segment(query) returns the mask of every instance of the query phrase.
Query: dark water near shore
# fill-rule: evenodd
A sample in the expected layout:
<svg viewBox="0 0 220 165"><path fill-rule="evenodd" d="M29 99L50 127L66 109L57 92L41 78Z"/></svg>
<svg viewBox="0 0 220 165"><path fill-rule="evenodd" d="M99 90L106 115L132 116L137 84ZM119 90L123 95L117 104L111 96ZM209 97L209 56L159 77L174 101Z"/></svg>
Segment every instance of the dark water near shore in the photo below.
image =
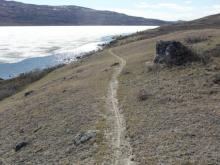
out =
<svg viewBox="0 0 220 165"><path fill-rule="evenodd" d="M101 26L93 27L85 26L87 27L81 26L83 27L0 27L0 78L7 79L15 77L22 73L28 72L37 69L42 69L54 66L59 64L68 63L72 61L75 61L77 56L81 56L86 53L92 51L100 49L100 45L112 41L112 37L116 35L125 35L133 33L144 30L156 28L152 26L119 26L121 27L113 26Z"/></svg>

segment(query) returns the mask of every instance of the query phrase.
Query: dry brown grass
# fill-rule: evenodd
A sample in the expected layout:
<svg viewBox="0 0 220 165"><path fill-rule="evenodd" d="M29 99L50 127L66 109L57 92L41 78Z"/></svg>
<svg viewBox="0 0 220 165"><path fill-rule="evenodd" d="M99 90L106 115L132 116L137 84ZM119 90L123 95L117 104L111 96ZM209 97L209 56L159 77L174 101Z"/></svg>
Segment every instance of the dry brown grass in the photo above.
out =
<svg viewBox="0 0 220 165"><path fill-rule="evenodd" d="M185 42L188 44L196 44L202 42L204 42L208 40L208 38L204 36L193 36L185 38Z"/></svg>
<svg viewBox="0 0 220 165"><path fill-rule="evenodd" d="M109 80L112 74L111 65L116 62L107 52L103 52L82 60L78 63L69 65L52 72L42 79L30 85L20 92L15 95L0 102L0 157L8 164L28 164L28 162L32 164L71 164L80 162L80 164L100 164L109 152L105 137L106 124L105 123L105 98L107 91ZM89 143L76 147L73 145L73 139L78 133L89 130L97 130L97 136L94 142ZM13 150L14 146L24 138L30 141L30 145L16 153ZM26 98L24 94L29 91L35 91Z"/></svg>
<svg viewBox="0 0 220 165"><path fill-rule="evenodd" d="M120 77L119 99L122 112L126 119L128 133L135 157L135 162L142 164L165 164L169 165L184 164L219 164L220 143L219 139L220 133L219 123L220 119L220 86L216 81L220 72L220 57L209 54L212 60L206 65L196 62L190 63L185 66L168 68L168 67L151 66L155 53L155 43L159 40L178 40L183 42L186 37L204 34L212 36L209 40L203 42L195 43L193 48L203 52L215 49L220 42L220 30L214 29L206 29L202 30L195 30L181 31L124 45L128 39L121 40L122 45L112 50L127 61L127 65ZM109 126L106 120L106 102L107 89L114 69L112 65L118 62L105 50L78 63L69 65L52 72L45 77L31 84L20 92L0 102L0 160L10 164L101 164L105 160L112 159L108 156L111 151L105 137L105 133ZM73 139L80 131L97 130L96 140L77 147L73 146ZM30 145L15 154L13 150L14 145L24 138L30 140ZM140 102L137 98L141 89L145 89L150 96L145 100ZM29 91L35 92L25 98L24 94ZM144 33L139 36L146 37Z"/></svg>
<svg viewBox="0 0 220 165"><path fill-rule="evenodd" d="M39 80L44 77L51 72L63 66L64 65L60 65L53 67L42 70L38 70L32 71L28 73L24 73L15 78L7 80L0 80L0 101L17 93L24 89L26 86L34 82Z"/></svg>
<svg viewBox="0 0 220 165"><path fill-rule="evenodd" d="M185 31L162 36L125 45L114 49L115 52L126 59L128 64L125 69L130 71L130 75L121 75L120 80L121 87L119 92L120 100L124 115L126 116L128 136L131 138L131 142L136 158L134 160L141 164L165 164L169 165L182 164L219 164L220 158L219 154L220 143L218 139L220 135L219 123L220 91L220 86L213 82L216 78L215 74L220 73L220 58L214 58L206 65L199 63L192 63L185 66L168 68L164 67L160 68L150 65L155 55L155 44L157 40L178 40L183 42L186 37L203 33L214 36L211 40L206 41L194 44L194 49L200 49L201 53L211 49L218 43L220 43L220 30L195 30L193 31ZM142 102L137 100L137 93L143 88L152 95L146 101Z"/></svg>

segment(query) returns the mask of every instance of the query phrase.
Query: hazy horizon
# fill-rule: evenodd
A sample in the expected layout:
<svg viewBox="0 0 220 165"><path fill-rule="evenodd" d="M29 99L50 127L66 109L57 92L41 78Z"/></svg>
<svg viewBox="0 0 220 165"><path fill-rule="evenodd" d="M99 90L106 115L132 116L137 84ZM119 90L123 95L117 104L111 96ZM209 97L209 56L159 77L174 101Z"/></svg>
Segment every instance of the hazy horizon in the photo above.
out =
<svg viewBox="0 0 220 165"><path fill-rule="evenodd" d="M17 1L30 4L45 5L51 5L55 6L60 5L74 5L79 6L86 7L99 10L106 10L118 12L133 16L137 16L141 17L158 19L170 21L185 20L192 20L196 19L210 15L216 14L220 12L220 4L219 0L203 0L199 1L195 0L165 0L136 0L135 2L131 0L116 1L116 0L107 1L97 0L90 1L80 0L74 1L76 0L62 0L64 1L56 0L15 0Z"/></svg>

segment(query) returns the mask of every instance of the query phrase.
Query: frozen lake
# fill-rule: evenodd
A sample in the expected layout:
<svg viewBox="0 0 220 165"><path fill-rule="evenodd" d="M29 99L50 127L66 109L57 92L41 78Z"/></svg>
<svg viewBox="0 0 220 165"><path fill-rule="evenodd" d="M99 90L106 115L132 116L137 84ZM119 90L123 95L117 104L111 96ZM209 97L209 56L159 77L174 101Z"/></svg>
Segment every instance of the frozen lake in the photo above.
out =
<svg viewBox="0 0 220 165"><path fill-rule="evenodd" d="M45 26L39 27L30 27L0 27L0 77L5 78L10 78L18 75L18 74L30 71L34 69L41 69L59 64L68 62L76 60L76 56L82 55L84 53L99 49L101 47L98 45L111 41L113 36L118 35L125 35L149 29L156 28L152 26L66 26L64 27L60 26L52 27L54 26L46 27Z"/></svg>

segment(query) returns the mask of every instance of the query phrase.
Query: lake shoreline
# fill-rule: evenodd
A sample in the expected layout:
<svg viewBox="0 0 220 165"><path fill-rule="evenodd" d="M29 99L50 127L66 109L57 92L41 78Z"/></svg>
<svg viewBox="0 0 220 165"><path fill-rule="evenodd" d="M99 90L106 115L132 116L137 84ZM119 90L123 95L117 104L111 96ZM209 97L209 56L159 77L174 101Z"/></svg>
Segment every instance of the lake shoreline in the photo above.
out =
<svg viewBox="0 0 220 165"><path fill-rule="evenodd" d="M46 30L51 30L52 35L47 36L44 27L22 27L18 27L21 31L25 29L29 31L33 28L35 33L39 32L42 33L40 36L34 36L34 39L30 39L30 44L28 41L27 45L24 37L22 44L18 42L22 38L14 38L12 37L12 41L7 39L6 38L6 43L3 44L3 39L0 42L0 49L7 48L11 50L1 51L0 61L0 77L4 79L10 79L19 76L19 74L26 73L38 69L42 70L43 69L52 67L61 64L67 64L78 60L76 59L89 54L91 54L91 52L98 51L123 36L127 36L146 29L151 29L155 28L154 26L150 27L144 26L134 27L123 27L123 29L116 27L91 27L89 32L85 32L88 26L84 27L46 27ZM78 32L82 31L82 34L79 34L72 39L67 33L72 33L72 36ZM25 59L14 62L13 61L17 57ZM12 59L12 63L5 62L1 60L8 60ZM103 30L103 31L96 34L96 30ZM9 27L9 31L13 31L13 27ZM43 34L44 38L41 42L42 34ZM4 34L2 38L7 37ZM68 31L62 31L66 29ZM13 32L13 35L17 33ZM17 42L11 42L16 40ZM18 46L14 43L18 43ZM9 43L7 46L7 41ZM91 34L89 33L91 30ZM22 37L20 33L20 37ZM21 54L19 53L21 50ZM6 28L3 29L7 30ZM76 29L76 31L73 30ZM125 31L122 30L125 29Z"/></svg>
<svg viewBox="0 0 220 165"><path fill-rule="evenodd" d="M111 36L107 36L110 37L109 41L99 45L99 49L88 52L87 52L77 55L75 60L68 63L58 63L55 65L51 65L50 67L46 67L41 69L39 68L31 70L30 71L21 73L16 76L9 76L8 78L0 77L0 81L8 80L12 80L18 78L24 74L30 74L36 71L41 72L46 72L44 71L49 70L55 68L60 68L57 66L62 65L64 66L72 63L76 63L86 58L104 50L112 45L114 45L114 42L117 42L117 40L121 40L121 37L124 36L124 37L129 36L134 34L136 33L133 33L128 35L121 35ZM14 65L15 69L17 64L18 66L19 64L24 65L24 63L27 61L31 61L36 62L36 59L40 60L45 58L49 58L53 56L52 54L51 56L39 57L38 57L27 59L17 63L11 63L13 64L7 63L0 63L0 71L1 69L1 65ZM69 60L71 59L67 59L67 61ZM10 68L12 67L10 66L9 66Z"/></svg>

